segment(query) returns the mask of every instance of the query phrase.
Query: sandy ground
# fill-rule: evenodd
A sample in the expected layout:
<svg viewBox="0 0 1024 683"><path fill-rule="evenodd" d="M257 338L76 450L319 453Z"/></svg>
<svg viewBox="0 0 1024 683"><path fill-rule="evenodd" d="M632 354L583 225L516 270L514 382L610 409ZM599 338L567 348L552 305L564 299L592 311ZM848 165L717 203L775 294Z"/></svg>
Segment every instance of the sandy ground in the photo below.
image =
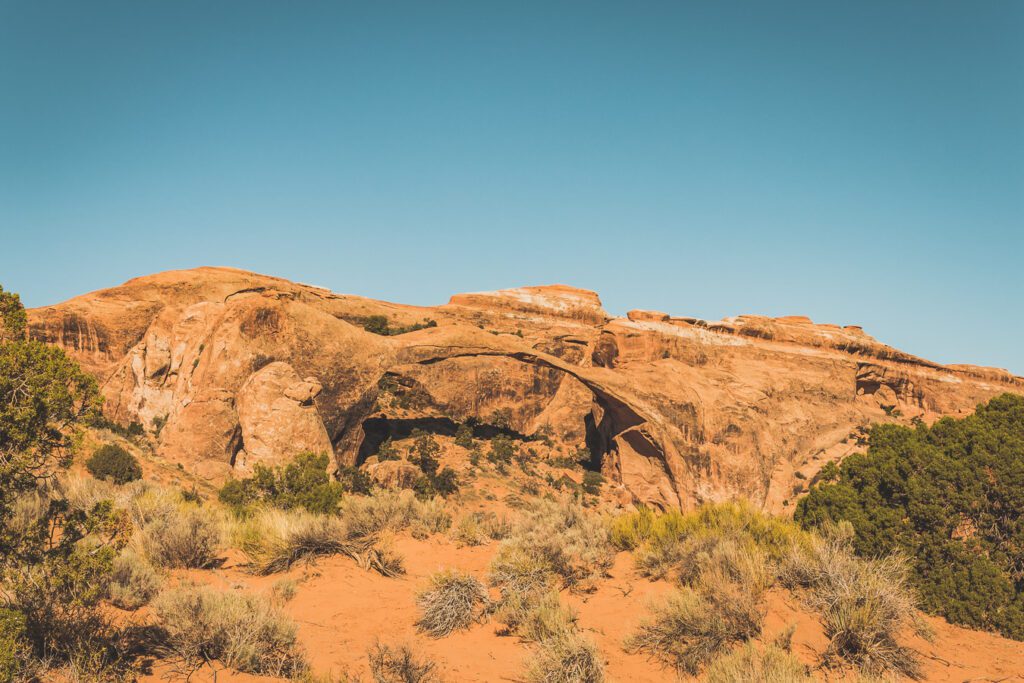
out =
<svg viewBox="0 0 1024 683"><path fill-rule="evenodd" d="M348 558L334 557L272 577L254 577L243 572L240 555L233 553L223 567L214 571L191 572L184 578L224 588L268 592L276 582L286 577L298 581L298 593L285 607L298 625L300 637L316 674L344 680L344 674L370 682L366 651L378 641L388 644L406 643L435 660L444 680L454 682L522 681L531 647L514 636L502 635L498 624L492 621L436 641L415 631L415 593L426 585L429 574L444 568L456 568L485 579L487 567L497 545L461 548L443 536L420 541L402 535L395 540L395 549L405 557L407 575L391 579L360 569ZM580 628L596 641L606 659L608 680L633 683L680 680L672 673L644 656L624 653L621 643L646 614L650 602L673 588L667 581L649 581L634 570L631 556L620 552L611 571L594 593L578 595L563 593L563 599L578 612ZM932 643L909 635L904 641L921 651L926 681L973 682L1024 682L1024 644L950 625L940 618L927 618L936 633ZM809 664L815 664L828 643L820 624L791 594L774 590L768 594L764 637L768 640L795 623L794 652ZM218 682L271 680L220 670L215 677ZM144 681L181 678L158 664ZM850 675L834 671L816 671L821 680L854 680ZM214 681L213 672L208 669L193 674L191 681Z"/></svg>

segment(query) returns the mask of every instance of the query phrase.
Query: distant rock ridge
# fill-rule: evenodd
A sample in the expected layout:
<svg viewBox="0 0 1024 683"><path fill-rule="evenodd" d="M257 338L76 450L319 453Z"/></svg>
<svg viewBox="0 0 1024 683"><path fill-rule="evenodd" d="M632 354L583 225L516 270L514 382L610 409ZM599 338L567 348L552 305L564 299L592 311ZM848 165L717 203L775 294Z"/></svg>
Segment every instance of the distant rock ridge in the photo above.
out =
<svg viewBox="0 0 1024 683"><path fill-rule="evenodd" d="M593 455L588 466L600 469L625 498L662 507L690 507L702 501L746 497L771 510L784 510L825 464L862 449L864 432L873 422L927 420L970 412L977 404L1005 391L1024 393L1024 380L1003 370L965 365L942 366L880 343L857 327L816 324L803 316L770 317L743 315L715 322L635 309L622 318L609 316L595 292L558 284L454 295L444 306L420 307L384 302L230 268L202 268L155 274L28 312L30 336L62 346L100 379L107 416L122 423L162 424L158 439L160 455L214 480L258 462L281 463L303 450L332 450L337 465L359 464L386 436L407 433L412 425L453 425L471 418L485 425L498 414L517 435L539 435L565 452L585 445ZM393 336L374 334L363 328L370 316L385 316ZM372 476L384 479L405 476L377 466Z"/></svg>

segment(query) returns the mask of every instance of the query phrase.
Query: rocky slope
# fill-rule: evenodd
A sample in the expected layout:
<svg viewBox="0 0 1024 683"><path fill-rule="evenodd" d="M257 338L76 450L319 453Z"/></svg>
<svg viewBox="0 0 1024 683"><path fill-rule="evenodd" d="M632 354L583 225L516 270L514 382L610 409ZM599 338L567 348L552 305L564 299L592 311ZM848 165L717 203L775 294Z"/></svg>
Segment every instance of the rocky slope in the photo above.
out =
<svg viewBox="0 0 1024 683"><path fill-rule="evenodd" d="M608 316L595 293L559 285L455 295L447 305L427 308L391 304L229 268L203 268L146 276L56 305L29 311L30 336L63 346L101 381L108 417L122 423L137 421L158 435L160 455L202 476L217 480L259 462L283 462L302 450L332 450L339 465L361 464L385 438L406 436L415 428L452 435L457 425L472 418L481 430L535 440L543 458L585 445L591 454L586 466L601 470L619 489L623 499L688 508L703 500L745 496L777 512L802 490L822 466L862 447L864 430L873 422L924 420L970 412L976 404L1005 391L1024 393L1024 379L996 369L936 364L881 344L857 327L815 324L806 318L745 316L712 322L649 311L631 311L625 319Z"/></svg>

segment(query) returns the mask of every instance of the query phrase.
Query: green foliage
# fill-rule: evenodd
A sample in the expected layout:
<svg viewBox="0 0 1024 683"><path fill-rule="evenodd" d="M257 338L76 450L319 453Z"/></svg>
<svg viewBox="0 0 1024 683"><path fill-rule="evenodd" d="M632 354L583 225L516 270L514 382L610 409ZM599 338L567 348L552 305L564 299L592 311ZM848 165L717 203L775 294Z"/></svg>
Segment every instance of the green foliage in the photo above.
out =
<svg viewBox="0 0 1024 683"><path fill-rule="evenodd" d="M428 328L437 327L437 321L430 319L426 319L421 323L416 323L405 326L391 327L389 319L383 315L373 315L355 319L355 323L363 327L366 331L383 336L393 336Z"/></svg>
<svg viewBox="0 0 1024 683"><path fill-rule="evenodd" d="M0 682L6 683L15 679L23 670L25 661L28 657L29 647L26 635L27 630L25 616L17 610L0 607Z"/></svg>
<svg viewBox="0 0 1024 683"><path fill-rule="evenodd" d="M474 446L473 430L471 426L467 424L461 424L458 428L454 440L456 445L463 448L470 449Z"/></svg>
<svg viewBox="0 0 1024 683"><path fill-rule="evenodd" d="M604 482L604 478L599 472L593 471L588 471L584 473L582 484L582 488L583 492L589 495L598 495Z"/></svg>
<svg viewBox="0 0 1024 683"><path fill-rule="evenodd" d="M72 433L79 420L93 419L97 416L100 401L96 383L59 349L35 341L13 342L0 342L0 551L4 550L3 527L10 505L17 494L35 487L38 481L68 464Z"/></svg>
<svg viewBox="0 0 1024 683"><path fill-rule="evenodd" d="M137 459L124 448L116 444L107 444L98 448L86 462L86 468L96 479L104 479L117 484L122 484L140 479L142 475L142 469Z"/></svg>
<svg viewBox="0 0 1024 683"><path fill-rule="evenodd" d="M363 469L353 466L346 466L339 469L337 475L338 479L341 483L346 493L368 495L372 492L373 482L370 476Z"/></svg>
<svg viewBox="0 0 1024 683"><path fill-rule="evenodd" d="M499 434L492 439L490 445L491 447L486 456L489 461L500 466L509 464L519 454L519 446L508 436L504 434Z"/></svg>
<svg viewBox="0 0 1024 683"><path fill-rule="evenodd" d="M437 456L440 451L440 446L431 435L421 430L417 430L412 433L415 438L414 444L410 452L410 462L419 467L424 474L416 483L414 488L418 496L424 499L429 499L437 495L446 497L458 491L459 485L457 473L449 468L439 470L440 462Z"/></svg>
<svg viewBox="0 0 1024 683"><path fill-rule="evenodd" d="M25 337L27 322L26 312L18 294L6 291L0 285L0 342L7 340L22 341Z"/></svg>
<svg viewBox="0 0 1024 683"><path fill-rule="evenodd" d="M332 481L326 470L330 460L327 455L306 452L299 455L291 462L282 467L267 467L261 464L256 464L251 478L228 481L217 496L224 503L238 510L255 503L263 503L284 509L303 508L313 513L335 514L344 491L343 483Z"/></svg>
<svg viewBox="0 0 1024 683"><path fill-rule="evenodd" d="M871 431L869 452L844 459L836 481L817 484L797 506L796 519L807 528L846 519L855 527L854 549L860 555L872 557L900 551L911 559L911 580L919 592L924 609L965 625L997 630L1008 637L1024 640L1024 397L1006 394L978 407L976 414L960 420L945 418L930 427L921 424L911 429L890 424L877 426Z"/></svg>
<svg viewBox="0 0 1024 683"><path fill-rule="evenodd" d="M400 460L401 458L391 438L389 437L382 442L378 449L376 455L379 461L385 461Z"/></svg>

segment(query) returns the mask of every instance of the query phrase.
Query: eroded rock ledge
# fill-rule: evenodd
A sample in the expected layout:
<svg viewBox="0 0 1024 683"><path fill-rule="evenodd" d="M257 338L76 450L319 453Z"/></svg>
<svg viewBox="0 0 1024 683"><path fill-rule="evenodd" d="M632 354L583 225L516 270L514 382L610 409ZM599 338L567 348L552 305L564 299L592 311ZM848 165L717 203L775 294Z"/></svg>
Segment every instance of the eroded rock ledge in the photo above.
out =
<svg viewBox="0 0 1024 683"><path fill-rule="evenodd" d="M631 311L625 319L608 316L596 293L560 285L454 295L448 304L427 308L391 304L225 267L160 273L29 312L31 336L62 346L100 379L109 417L122 422L161 423L160 454L214 480L256 462L277 463L302 450L332 450L338 464L355 464L381 429L450 428L471 417L484 423L499 410L509 420L506 428L526 437L542 431L558 444L589 447L593 462L631 499L665 507L689 507L704 500L744 496L775 510L783 509L823 465L861 448L863 431L873 422L923 420L969 412L978 403L1005 391L1024 393L1024 379L998 369L939 365L879 343L856 326L821 325L802 317L741 316L714 322L650 311ZM370 316L385 316L393 329L423 329L393 336L371 334L361 324ZM404 395L401 410L382 408L383 392Z"/></svg>

